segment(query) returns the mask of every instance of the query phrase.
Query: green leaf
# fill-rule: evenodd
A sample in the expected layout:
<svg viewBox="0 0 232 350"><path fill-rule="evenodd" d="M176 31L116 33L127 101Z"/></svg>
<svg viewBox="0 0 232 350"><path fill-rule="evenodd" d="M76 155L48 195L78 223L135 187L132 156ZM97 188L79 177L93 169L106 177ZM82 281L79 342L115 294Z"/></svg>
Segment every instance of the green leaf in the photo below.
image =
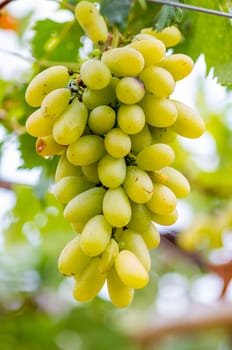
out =
<svg viewBox="0 0 232 350"><path fill-rule="evenodd" d="M35 33L31 43L33 55L35 58L48 60L60 62L64 62L68 61L75 62L78 57L78 50L82 45L80 39L83 34L83 32L76 20L63 23L58 23L49 19L37 21L33 29Z"/></svg>
<svg viewBox="0 0 232 350"><path fill-rule="evenodd" d="M118 25L119 29L124 29L126 25L126 23L130 10L130 8L132 0L110 0L112 1L107 0L103 0L101 4L101 13L105 16L106 16L110 24L114 25Z"/></svg>
<svg viewBox="0 0 232 350"><path fill-rule="evenodd" d="M166 6L162 6L162 8L158 16L158 17L157 21L155 25L155 29L158 31L160 31L166 27L181 23L181 22L183 18L183 13L181 9L176 7L168 6L164 5Z"/></svg>
<svg viewBox="0 0 232 350"><path fill-rule="evenodd" d="M192 11L188 11L184 22L183 23L182 27L185 39L182 44L176 47L174 51L183 52L191 56L195 61L202 53L204 54L207 66L207 73L212 67L214 70L214 76L217 77L218 83L225 85L232 85L232 39L231 41L232 33L232 27L229 19L213 15L205 14ZM188 2L192 5L219 10L218 6L210 0L191 0Z"/></svg>

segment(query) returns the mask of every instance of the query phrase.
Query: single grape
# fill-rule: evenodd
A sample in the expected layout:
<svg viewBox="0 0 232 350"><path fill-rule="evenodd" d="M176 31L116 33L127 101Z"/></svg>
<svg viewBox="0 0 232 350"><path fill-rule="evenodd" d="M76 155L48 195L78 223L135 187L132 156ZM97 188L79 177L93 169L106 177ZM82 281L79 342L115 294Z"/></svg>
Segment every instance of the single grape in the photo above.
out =
<svg viewBox="0 0 232 350"><path fill-rule="evenodd" d="M147 207L143 204L135 203L132 201L130 202L132 211L131 219L127 226L131 229L140 232L142 232L146 230L150 227L151 217L150 212Z"/></svg>
<svg viewBox="0 0 232 350"><path fill-rule="evenodd" d="M111 104L114 105L116 100L115 87L109 84L108 86L103 89L99 90L94 90L87 88L84 91L82 96L82 100L83 102L89 110L91 110L98 106Z"/></svg>
<svg viewBox="0 0 232 350"><path fill-rule="evenodd" d="M125 77L121 79L120 80L116 87L116 95L119 101L125 104L135 104L140 101L143 97L145 93L144 85L142 81L140 79L132 77Z"/></svg>
<svg viewBox="0 0 232 350"><path fill-rule="evenodd" d="M143 128L140 132L133 135L130 135L131 143L131 148L132 152L137 153L141 151L144 147L149 146L152 142L152 138L150 130L147 124L145 124Z"/></svg>
<svg viewBox="0 0 232 350"><path fill-rule="evenodd" d="M35 148L36 146L36 151L40 156L45 157L53 156L58 154L62 154L65 150L65 147L55 142L55 141L52 135L50 135L46 136L37 138Z"/></svg>
<svg viewBox="0 0 232 350"><path fill-rule="evenodd" d="M146 67L150 65L156 64L161 61L165 53L166 48L162 41L155 38L151 36L139 37L137 35L129 46L136 49L137 50L141 53L144 59L144 66Z"/></svg>
<svg viewBox="0 0 232 350"><path fill-rule="evenodd" d="M98 176L100 180L103 185L109 188L114 188L118 187L122 184L125 179L126 175L126 163L124 158L115 158L108 154L105 154L101 159L99 162L98 167Z"/></svg>
<svg viewBox="0 0 232 350"><path fill-rule="evenodd" d="M167 214L173 211L176 207L176 197L172 190L171 190L166 186L158 183L154 183L153 186L153 193L152 197L146 204L149 210L156 214L158 214L162 215Z"/></svg>
<svg viewBox="0 0 232 350"><path fill-rule="evenodd" d="M117 121L119 126L125 133L130 134L135 134L141 131L143 128L145 124L145 115L143 110L139 105L135 104L133 105L121 105L118 110L117 117Z"/></svg>
<svg viewBox="0 0 232 350"><path fill-rule="evenodd" d="M165 56L158 65L166 69L172 74L173 78L177 81L182 79L189 75L192 71L193 67L194 64L192 59L188 56L184 54L173 54L166 56Z"/></svg>
<svg viewBox="0 0 232 350"><path fill-rule="evenodd" d="M116 120L116 114L114 110L114 109L107 105L102 105L94 108L90 113L88 119L88 125L92 132L95 134L103 135L113 128L114 125Z"/></svg>
<svg viewBox="0 0 232 350"><path fill-rule="evenodd" d="M149 171L153 171L158 170L166 166L168 166L173 162L175 158L175 154L173 150L169 145L161 143L157 143L146 147L141 151L138 154L136 159L137 161L138 166L143 169Z"/></svg>
<svg viewBox="0 0 232 350"><path fill-rule="evenodd" d="M112 156L116 158L121 158L126 156L130 152L131 148L131 140L128 134L123 131L119 128L114 128L107 132L105 136L104 141L104 145L107 152Z"/></svg>
<svg viewBox="0 0 232 350"><path fill-rule="evenodd" d="M118 187L116 188L108 189L105 194L104 196L103 203L103 213L107 221L113 226L118 227L122 227L126 226L129 222L131 218L131 208L129 200L123 188L122 187Z"/></svg>
<svg viewBox="0 0 232 350"><path fill-rule="evenodd" d="M106 87L109 83L111 79L111 73L108 67L102 62L96 59L88 59L88 60L84 62L81 66L80 71L80 77L81 79L88 88L95 90L100 90Z"/></svg>
<svg viewBox="0 0 232 350"><path fill-rule="evenodd" d="M164 226L168 226L172 225L177 221L178 217L178 212L176 208L174 210L166 214L161 215L163 214L152 213L151 211L151 216L152 220L156 223Z"/></svg>
<svg viewBox="0 0 232 350"><path fill-rule="evenodd" d="M70 89L66 88L60 88L52 91L47 94L43 100L41 106L41 111L43 114L45 118L53 120L57 119L67 108L69 104L71 93Z"/></svg>
<svg viewBox="0 0 232 350"><path fill-rule="evenodd" d="M141 232L140 233L145 243L149 250L150 249L155 249L159 246L160 242L160 236L159 232L153 222L150 221L150 225L149 226L145 231ZM168 215L170 214L165 214ZM154 215L156 215L155 213Z"/></svg>
<svg viewBox="0 0 232 350"><path fill-rule="evenodd" d="M152 28L144 28L142 31L143 34L148 34L153 36L160 40L164 43L166 47L171 47L175 46L180 43L180 42L182 38L181 32L179 30L176 26L169 26L160 31L157 31Z"/></svg>
<svg viewBox="0 0 232 350"><path fill-rule="evenodd" d="M27 118L25 126L27 133L35 137L41 137L50 135L52 132L54 121L49 119L49 120L45 118L41 110L41 108L40 108L36 110Z"/></svg>
<svg viewBox="0 0 232 350"><path fill-rule="evenodd" d="M88 1L80 1L76 6L75 11L75 15L79 24L91 40L95 43L104 42L107 40L108 34L108 29L103 17L101 15L94 4Z"/></svg>
<svg viewBox="0 0 232 350"><path fill-rule="evenodd" d="M55 182L59 181L62 178L68 176L77 176L82 175L81 167L76 166L69 162L66 156L66 155L65 151L60 158L57 165L55 175Z"/></svg>

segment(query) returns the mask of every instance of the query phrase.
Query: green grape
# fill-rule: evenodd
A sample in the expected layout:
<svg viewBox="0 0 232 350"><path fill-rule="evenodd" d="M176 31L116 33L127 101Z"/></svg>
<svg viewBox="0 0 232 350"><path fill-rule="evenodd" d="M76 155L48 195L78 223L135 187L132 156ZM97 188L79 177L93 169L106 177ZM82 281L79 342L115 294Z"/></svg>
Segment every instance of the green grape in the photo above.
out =
<svg viewBox="0 0 232 350"><path fill-rule="evenodd" d="M136 203L145 203L151 199L153 192L153 184L150 177L147 173L147 172L141 169L137 166L128 166L127 169L126 177L124 181L123 186L129 198Z"/></svg>
<svg viewBox="0 0 232 350"><path fill-rule="evenodd" d="M165 53L166 48L162 41L159 40L151 36L147 36L143 37L135 36L134 40L132 42L129 46L136 49L137 50L141 53L144 59L144 67L149 66L157 63L160 62L163 57Z"/></svg>
<svg viewBox="0 0 232 350"><path fill-rule="evenodd" d="M103 105L95 107L91 112L90 112L88 120L88 125L92 132L95 134L103 135L113 128L114 125L116 120L116 114L114 110L114 109L107 105Z"/></svg>
<svg viewBox="0 0 232 350"><path fill-rule="evenodd" d="M148 249L155 249L159 246L160 242L160 235L156 227L153 222L150 222L149 228L142 232L140 232L140 233ZM170 214L165 214L168 215ZM155 213L154 215L156 215Z"/></svg>
<svg viewBox="0 0 232 350"><path fill-rule="evenodd" d="M80 71L80 77L81 79L88 88L95 90L100 90L104 88L110 83L111 77L111 73L108 67L102 62L96 59L88 59L88 60L84 62L81 66Z"/></svg>
<svg viewBox="0 0 232 350"><path fill-rule="evenodd" d="M94 187L79 194L74 197L66 206L64 212L64 217L67 221L75 223L76 222L86 222L94 216L102 213L102 208L103 198L105 194L106 190L101 187Z"/></svg>
<svg viewBox="0 0 232 350"><path fill-rule="evenodd" d="M98 167L98 176L102 184L106 187L111 188L115 188L120 186L123 182L126 176L126 163L124 158L115 158L108 154L105 154L101 159L99 162Z"/></svg>
<svg viewBox="0 0 232 350"><path fill-rule="evenodd" d="M176 81L180 80L184 78L189 75L192 71L194 64L193 60L188 56L184 54L172 54L164 57L159 64L162 67L168 70Z"/></svg>
<svg viewBox="0 0 232 350"><path fill-rule="evenodd" d="M157 180L157 182L161 182L167 186L173 191L177 198L183 198L187 196L189 194L190 190L190 185L188 181L184 175L181 172L174 168L170 167L165 167L158 171L158 174L154 173L155 177Z"/></svg>
<svg viewBox="0 0 232 350"><path fill-rule="evenodd" d="M93 257L89 262L77 277L75 280L75 282L73 290L73 295L76 300L80 302L86 302L92 300L100 291L104 284L106 279L106 275L99 272L99 269L100 257Z"/></svg>
<svg viewBox="0 0 232 350"><path fill-rule="evenodd" d="M153 183L153 195L151 199L146 203L146 205L151 212L162 215L167 214L173 211L176 207L176 197L172 190L171 190L166 186L162 184L157 183Z"/></svg>
<svg viewBox="0 0 232 350"><path fill-rule="evenodd" d="M60 88L52 91L47 94L43 100L41 106L41 111L45 118L53 120L57 119L67 108L69 104L71 93L70 89L66 88Z"/></svg>
<svg viewBox="0 0 232 350"><path fill-rule="evenodd" d="M172 225L177 221L178 217L178 212L176 208L174 210L168 213L163 215L151 212L151 217L154 222L161 225L166 226Z"/></svg>
<svg viewBox="0 0 232 350"><path fill-rule="evenodd" d="M127 226L131 229L140 232L142 232L148 229L150 225L151 219L150 211L148 209L144 204L134 203L132 200L131 202L131 206L132 212L131 219Z"/></svg>
<svg viewBox="0 0 232 350"><path fill-rule="evenodd" d="M173 124L174 124L177 119L177 110L175 104L167 98L163 98L155 96L149 93L147 93L139 104L143 109L146 117L146 121L149 125L157 127L167 127Z"/></svg>
<svg viewBox="0 0 232 350"><path fill-rule="evenodd" d="M88 111L85 105L76 98L69 106L66 110L55 122L53 128L53 136L56 142L62 145L68 145L80 138L84 131L86 126L88 115Z"/></svg>
<svg viewBox="0 0 232 350"><path fill-rule="evenodd" d="M108 34L108 29L103 17L101 15L94 4L88 1L80 1L76 6L75 11L75 15L78 22L89 38L95 43L104 42L107 40Z"/></svg>
<svg viewBox="0 0 232 350"><path fill-rule="evenodd" d="M129 306L133 300L134 293L134 289L127 286L122 282L117 273L115 269L115 267L112 267L107 277L107 287L110 298L113 305L120 308L124 308Z"/></svg>
<svg viewBox="0 0 232 350"><path fill-rule="evenodd" d="M89 110L91 110L98 106L105 105L114 104L116 100L115 87L110 85L101 90L94 90L87 88L84 91L82 96L82 100L83 102Z"/></svg>
<svg viewBox="0 0 232 350"><path fill-rule="evenodd" d="M119 126L125 133L130 134L135 134L141 131L143 128L145 124L145 115L143 110L140 106L135 104L136 105L121 105L118 110L117 117L117 121Z"/></svg>
<svg viewBox="0 0 232 350"><path fill-rule="evenodd" d="M127 46L126 47L112 48L104 52L101 59L109 68L112 74L118 77L124 77L129 76L133 77L138 75L144 67L144 59L141 53L135 49Z"/></svg>
<svg viewBox="0 0 232 350"><path fill-rule="evenodd" d="M105 151L104 143L103 138L97 135L85 135L78 138L75 142L68 146L67 151L67 157L69 161L75 165L83 166L88 165L97 161L104 155Z"/></svg>
<svg viewBox="0 0 232 350"><path fill-rule="evenodd" d="M160 31L157 31L152 28L145 28L141 31L142 33L151 35L162 41L165 45L167 47L172 47L180 43L180 42L182 38L181 32L179 30L176 26L169 26Z"/></svg>
<svg viewBox="0 0 232 350"><path fill-rule="evenodd" d="M91 258L84 254L80 246L80 236L79 234L73 239L65 246L60 254L58 261L58 268L61 274L62 274L66 276L73 276L79 274L85 267L88 263L90 259Z"/></svg>
<svg viewBox="0 0 232 350"><path fill-rule="evenodd" d="M85 254L92 257L101 254L105 249L111 237L112 229L111 225L107 222L103 215L98 215L94 216L87 222L82 231L80 240L81 248Z"/></svg>
<svg viewBox="0 0 232 350"><path fill-rule="evenodd" d="M68 203L70 200L78 194L91 188L94 185L87 181L87 179L83 176L67 176L62 178L57 182L56 183L53 188L53 193L57 201L64 204Z"/></svg>
<svg viewBox="0 0 232 350"><path fill-rule="evenodd" d="M120 80L116 87L116 95L119 101L126 104L135 104L140 101L143 97L145 93L144 85L142 81L140 79L133 77L125 77L121 79Z"/></svg>
<svg viewBox="0 0 232 350"><path fill-rule="evenodd" d="M124 156L128 155L131 149L131 140L128 134L123 131L119 128L113 128L105 135L104 142L105 147L106 151L113 157L118 158L126 157Z"/></svg>
<svg viewBox="0 0 232 350"><path fill-rule="evenodd" d="M83 173L89 182L96 184L97 184L101 181L100 180L98 176L98 161L93 163L92 163L88 165L82 166L81 169Z"/></svg>
<svg viewBox="0 0 232 350"><path fill-rule="evenodd" d="M76 221L78 222L75 222L71 223L72 228L78 233L81 233L86 223L87 222Z"/></svg>
<svg viewBox="0 0 232 350"><path fill-rule="evenodd" d="M152 139L152 143L170 143L174 141L176 139L177 135L176 133L169 128L163 128L153 127L151 126L149 127Z"/></svg>
<svg viewBox="0 0 232 350"><path fill-rule="evenodd" d="M136 159L137 161L138 166L143 169L149 171L153 171L158 170L166 166L168 166L173 162L175 158L175 154L172 148L168 145L161 143L157 143L146 147L141 151L138 154Z"/></svg>
<svg viewBox="0 0 232 350"><path fill-rule="evenodd" d="M28 133L32 136L37 137L41 137L51 135L54 122L53 120L49 120L45 118L41 110L42 109L37 109L27 118L25 126L27 133Z"/></svg>
<svg viewBox="0 0 232 350"><path fill-rule="evenodd" d="M134 253L128 250L123 250L121 251L120 251L115 260L115 269L121 281L127 286L131 288L137 288L135 289L143 288L146 286L149 280L148 272L147 271L139 260Z"/></svg>
<svg viewBox="0 0 232 350"><path fill-rule="evenodd" d="M152 142L152 138L151 133L146 123L143 128L139 133L132 135L130 135L131 143L131 148L132 152L137 153L141 151L144 147L149 146Z"/></svg>
<svg viewBox="0 0 232 350"><path fill-rule="evenodd" d="M119 246L115 239L111 238L101 256L101 260L99 264L99 269L100 273L108 273L112 267L114 263L115 259L119 252Z"/></svg>
<svg viewBox="0 0 232 350"><path fill-rule="evenodd" d="M67 67L58 65L47 68L34 77L28 86L25 93L25 98L27 103L33 107L39 107L41 104L45 96L53 90L60 88L64 88L68 84L69 80L69 75Z"/></svg>
<svg viewBox="0 0 232 350"><path fill-rule="evenodd" d="M173 77L169 72L169 71L161 67L156 66L152 65L145 68L143 70L140 74L139 77L143 82L146 89L148 91L156 96L165 98L169 96L174 90L175 86L175 81Z"/></svg>
<svg viewBox="0 0 232 350"><path fill-rule="evenodd" d="M55 142L55 141L52 135L50 135L46 136L37 138L35 146L36 150L36 151L40 156L45 157L61 154L64 152L65 148L65 147Z"/></svg>
<svg viewBox="0 0 232 350"><path fill-rule="evenodd" d="M195 138L199 137L204 133L205 129L205 124L203 120L200 116L195 110L183 103L178 101L172 101L176 107L178 116L176 121L175 122L171 127L173 131L174 131L178 134L184 137L191 138Z"/></svg>
<svg viewBox="0 0 232 350"><path fill-rule="evenodd" d="M125 229L127 230L124 230L120 237L119 242L119 246L120 250L126 250L130 251L135 254L135 255L138 259L143 265L147 271L149 271L151 267L151 260L150 256L149 251L141 235L137 233L137 232L130 229Z"/></svg>
<svg viewBox="0 0 232 350"><path fill-rule="evenodd" d="M104 196L103 203L103 213L107 221L113 226L118 227L122 227L126 226L129 222L131 218L131 208L129 200L123 188L121 187L117 187L119 188L108 189L105 194Z"/></svg>
<svg viewBox="0 0 232 350"><path fill-rule="evenodd" d="M64 177L69 176L77 176L82 175L81 167L76 166L69 162L66 156L66 155L65 151L60 158L57 165L55 175L55 183Z"/></svg>

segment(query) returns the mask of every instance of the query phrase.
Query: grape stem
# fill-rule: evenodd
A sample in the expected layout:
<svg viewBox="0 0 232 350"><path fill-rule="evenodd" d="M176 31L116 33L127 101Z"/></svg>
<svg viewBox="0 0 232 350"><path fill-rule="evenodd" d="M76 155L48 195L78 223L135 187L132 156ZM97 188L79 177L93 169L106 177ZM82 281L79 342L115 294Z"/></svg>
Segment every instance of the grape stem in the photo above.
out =
<svg viewBox="0 0 232 350"><path fill-rule="evenodd" d="M189 10L200 12L212 15L222 16L223 17L232 18L232 14L224 12L211 9L207 8L200 7L187 4L179 3L171 1L161 0L148 0L146 1L164 5L176 7L184 9Z"/></svg>

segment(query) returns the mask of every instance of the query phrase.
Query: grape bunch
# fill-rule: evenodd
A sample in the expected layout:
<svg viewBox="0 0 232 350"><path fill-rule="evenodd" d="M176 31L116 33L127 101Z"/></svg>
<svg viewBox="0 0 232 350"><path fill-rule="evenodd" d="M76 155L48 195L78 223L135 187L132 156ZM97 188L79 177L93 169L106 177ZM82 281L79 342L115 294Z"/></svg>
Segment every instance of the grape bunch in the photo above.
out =
<svg viewBox="0 0 232 350"><path fill-rule="evenodd" d="M179 43L182 35L174 25L158 32L151 28L145 28L124 45L112 47L106 23L94 4L86 1L80 1L76 7L76 18L88 37L101 49L98 57L91 56L81 63L79 72L69 72L65 66L55 65L41 72L31 81L27 88L25 97L28 104L37 108L26 120L26 131L36 138L36 152L43 157L60 156L55 174L54 193L57 200L65 205L64 217L78 234L65 246L60 255L58 263L59 271L66 276L73 276L75 280L73 294L76 301L85 302L94 298L106 282L110 299L116 307L127 307L133 300L134 290L145 287L149 280L149 273L151 262L149 250L159 246L160 236L155 224L170 225L176 221L178 216L176 206L177 198L184 198L190 191L189 182L181 172L171 166L176 158L170 143L179 135L190 138L199 137L204 131L204 123L198 113L180 101L173 100L170 96L174 90L176 81L184 78L192 71L193 63L191 58L183 54L167 54L166 49Z"/></svg>

